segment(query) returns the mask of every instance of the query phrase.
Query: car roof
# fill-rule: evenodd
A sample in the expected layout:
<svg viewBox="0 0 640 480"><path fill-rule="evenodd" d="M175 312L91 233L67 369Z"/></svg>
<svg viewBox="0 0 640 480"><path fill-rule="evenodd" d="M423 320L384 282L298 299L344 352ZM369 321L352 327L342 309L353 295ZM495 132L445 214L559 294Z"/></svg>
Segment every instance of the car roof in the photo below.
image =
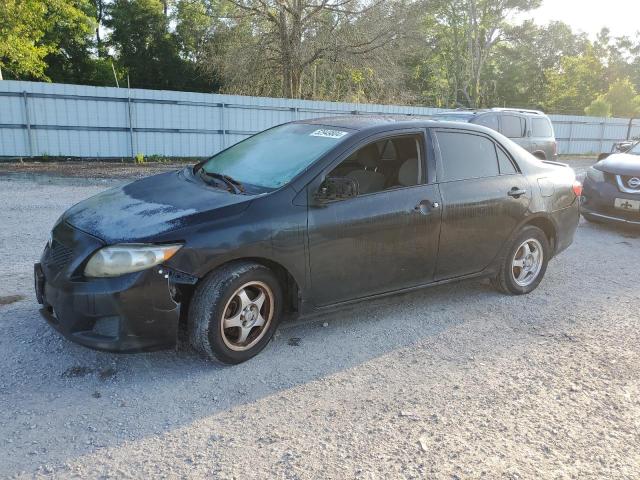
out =
<svg viewBox="0 0 640 480"><path fill-rule="evenodd" d="M507 107L503 108L493 107L495 108L477 109L459 109L439 112L433 115L447 115L474 116L489 113L517 113L536 116L547 116L544 112L538 110L519 108L509 108Z"/></svg>
<svg viewBox="0 0 640 480"><path fill-rule="evenodd" d="M380 131L404 128L434 128L440 126L446 126L484 132L492 132L485 127L477 125L452 121L439 120L429 116L420 117L408 115L344 115L342 116L324 117L315 119L301 120L293 122L314 125L328 126L338 128L344 128L359 131L371 130Z"/></svg>

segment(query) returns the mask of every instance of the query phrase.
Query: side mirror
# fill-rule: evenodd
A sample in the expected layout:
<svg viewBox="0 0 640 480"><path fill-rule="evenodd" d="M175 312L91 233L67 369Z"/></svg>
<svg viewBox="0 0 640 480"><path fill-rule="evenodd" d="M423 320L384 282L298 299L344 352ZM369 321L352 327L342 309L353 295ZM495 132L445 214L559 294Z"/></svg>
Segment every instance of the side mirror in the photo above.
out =
<svg viewBox="0 0 640 480"><path fill-rule="evenodd" d="M344 177L327 177L320 186L315 195L315 199L319 202L328 202L350 198L357 196L358 192L358 183L352 179Z"/></svg>

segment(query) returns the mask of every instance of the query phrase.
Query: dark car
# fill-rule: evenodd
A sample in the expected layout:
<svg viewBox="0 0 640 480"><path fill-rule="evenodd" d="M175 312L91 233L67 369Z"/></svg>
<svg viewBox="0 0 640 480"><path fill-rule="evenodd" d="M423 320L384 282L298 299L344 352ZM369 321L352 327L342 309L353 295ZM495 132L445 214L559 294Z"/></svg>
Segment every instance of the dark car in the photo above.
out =
<svg viewBox="0 0 640 480"><path fill-rule="evenodd" d="M626 153L634 147L640 140L636 137L636 138L625 140L618 142L613 143L612 147L610 152L606 153L601 153L598 157L598 161L602 160L613 154L618 153Z"/></svg>
<svg viewBox="0 0 640 480"><path fill-rule="evenodd" d="M443 120L467 122L485 126L501 133L537 157L542 160L557 160L557 144L551 119L542 112L535 110L499 108L491 109L465 110L452 111L435 114L434 118Z"/></svg>
<svg viewBox="0 0 640 480"><path fill-rule="evenodd" d="M278 126L247 139L194 166L142 179L107 191L73 206L58 220L35 271L37 293L45 319L69 339L96 349L127 352L174 346L181 321L185 323L191 343L200 353L227 363L237 363L252 357L266 345L283 316L305 313L360 300L471 277L490 277L497 288L511 295L531 293L542 280L549 260L571 244L579 217L575 174L566 166L539 161L500 134L477 125L398 118L356 116L294 122Z"/></svg>
<svg viewBox="0 0 640 480"><path fill-rule="evenodd" d="M605 222L634 225L640 225L640 141L628 149L626 153L618 153L612 154L601 160L588 170L584 182L584 188L581 207L583 218L593 222Z"/></svg>

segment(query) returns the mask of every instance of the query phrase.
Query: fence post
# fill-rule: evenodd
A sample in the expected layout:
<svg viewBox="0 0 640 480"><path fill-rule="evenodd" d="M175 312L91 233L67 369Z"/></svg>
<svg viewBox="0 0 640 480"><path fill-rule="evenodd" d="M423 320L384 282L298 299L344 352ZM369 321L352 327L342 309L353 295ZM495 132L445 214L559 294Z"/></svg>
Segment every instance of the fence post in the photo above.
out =
<svg viewBox="0 0 640 480"><path fill-rule="evenodd" d="M129 133L130 153L131 157L135 162L134 145L134 137L132 119L133 119L132 112L132 106L130 90L129 76L127 74L127 104Z"/></svg>
<svg viewBox="0 0 640 480"><path fill-rule="evenodd" d="M599 146L599 152L596 153L602 153L603 151L603 145L606 127L606 120L603 120L602 125L600 137Z"/></svg>
<svg viewBox="0 0 640 480"><path fill-rule="evenodd" d="M568 145L567 149L566 154L571 154L572 152L573 132L574 126L574 122L571 120L569 123L569 134Z"/></svg>
<svg viewBox="0 0 640 480"><path fill-rule="evenodd" d="M34 154L33 141L31 128L31 124L29 110L28 97L28 93L25 91L23 91L23 101L25 114L25 118L27 133L27 141L28 145L29 157L33 158Z"/></svg>
<svg viewBox="0 0 640 480"><path fill-rule="evenodd" d="M222 149L226 149L226 123L225 106L224 102L219 103L220 111L220 118L219 118L221 134L222 137L221 142Z"/></svg>

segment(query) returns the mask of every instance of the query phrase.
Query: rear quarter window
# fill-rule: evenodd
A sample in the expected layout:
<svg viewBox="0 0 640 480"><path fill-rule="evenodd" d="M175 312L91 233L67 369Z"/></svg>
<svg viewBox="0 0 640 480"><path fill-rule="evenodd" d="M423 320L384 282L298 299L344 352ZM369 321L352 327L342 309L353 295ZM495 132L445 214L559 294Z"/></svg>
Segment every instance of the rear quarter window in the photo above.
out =
<svg viewBox="0 0 640 480"><path fill-rule="evenodd" d="M532 128L532 137L553 137L553 129L551 123L548 119L544 118L533 118L531 122Z"/></svg>

